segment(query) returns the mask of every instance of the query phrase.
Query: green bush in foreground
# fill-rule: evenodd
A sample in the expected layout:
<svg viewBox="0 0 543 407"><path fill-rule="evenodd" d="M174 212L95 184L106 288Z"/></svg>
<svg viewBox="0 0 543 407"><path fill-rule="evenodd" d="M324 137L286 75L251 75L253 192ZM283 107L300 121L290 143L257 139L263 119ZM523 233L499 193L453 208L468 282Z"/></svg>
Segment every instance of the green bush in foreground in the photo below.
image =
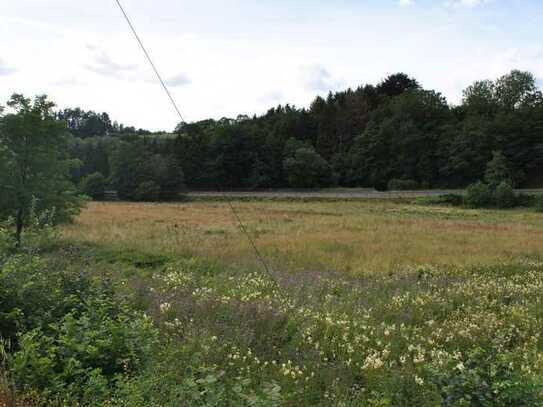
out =
<svg viewBox="0 0 543 407"><path fill-rule="evenodd" d="M151 321L125 308L114 303L113 299L102 296L91 300L83 306L83 310L79 312L70 311L58 322L53 323L45 328L37 328L18 336L19 349L9 361L15 382L20 383L30 389L39 389L44 397L60 399L64 402L80 402L87 405L102 401L111 394L112 386L119 375L129 376L138 373L148 362L157 334L152 325Z"/></svg>

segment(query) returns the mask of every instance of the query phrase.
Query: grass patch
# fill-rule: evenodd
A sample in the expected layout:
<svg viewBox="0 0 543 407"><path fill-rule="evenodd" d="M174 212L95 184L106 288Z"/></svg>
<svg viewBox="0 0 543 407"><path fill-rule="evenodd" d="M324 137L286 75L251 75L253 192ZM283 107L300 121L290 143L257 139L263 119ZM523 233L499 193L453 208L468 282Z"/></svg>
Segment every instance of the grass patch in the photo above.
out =
<svg viewBox="0 0 543 407"><path fill-rule="evenodd" d="M426 205L414 203L384 201L380 202L239 202L235 204L248 230L270 262L281 268L312 271L325 270L349 271L359 273L366 270L386 271L397 265L424 264L494 264L507 257L524 255L536 252L543 246L543 218L534 211L521 208L507 211L466 209L458 207ZM193 202L177 204L90 203L73 225L66 226L62 232L67 239L78 242L88 242L117 252L132 253L125 257L138 257L140 252L158 256L158 259L141 259L140 264L154 263L166 259L195 256L213 258L230 265L257 265L251 248L226 204L218 202ZM349 250L322 250L332 246L349 248Z"/></svg>

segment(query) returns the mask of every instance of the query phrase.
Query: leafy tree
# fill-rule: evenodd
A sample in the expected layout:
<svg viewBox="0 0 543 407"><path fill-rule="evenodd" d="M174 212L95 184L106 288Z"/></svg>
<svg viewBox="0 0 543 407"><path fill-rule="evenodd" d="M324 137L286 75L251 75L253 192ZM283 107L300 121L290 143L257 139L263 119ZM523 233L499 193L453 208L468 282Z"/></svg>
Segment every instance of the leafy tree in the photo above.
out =
<svg viewBox="0 0 543 407"><path fill-rule="evenodd" d="M496 98L503 109L510 111L516 109L525 104L530 104L536 102L541 99L541 92L537 90L535 83L535 78L533 74L529 72L525 72L517 70L514 70L503 76L496 81L495 88Z"/></svg>
<svg viewBox="0 0 543 407"><path fill-rule="evenodd" d="M389 76L385 79L376 87L377 93L379 93L391 97L398 96L408 90L413 89L419 89L420 87L419 83L415 79L411 78L404 73L398 73Z"/></svg>
<svg viewBox="0 0 543 407"><path fill-rule="evenodd" d="M55 114L57 118L66 122L69 129L75 136L85 138L95 136L104 136L114 129L110 118L107 113L96 113L92 111L85 111L79 108L73 109L66 109Z"/></svg>
<svg viewBox="0 0 543 407"><path fill-rule="evenodd" d="M184 189L184 177L180 166L172 156L164 156L152 153L151 147L145 140L135 139L120 143L112 156L112 172L111 181L120 198L130 200L147 200L170 199L175 198L179 192Z"/></svg>
<svg viewBox="0 0 543 407"><path fill-rule="evenodd" d="M34 202L36 202L37 210L55 210L58 221L67 220L78 211L80 203L75 187L69 178L70 169L73 164L68 155L68 135L65 123L55 119L52 110L55 105L44 96L37 96L34 101L18 94L14 94L7 104L14 112L3 116L0 120L0 208L0 214L4 217L13 217L16 230L14 236L20 245L21 236Z"/></svg>
<svg viewBox="0 0 543 407"><path fill-rule="evenodd" d="M293 156L285 159L284 168L290 186L298 188L309 188L329 186L333 184L332 170L328 162L317 153L314 149L308 148L301 148L296 150Z"/></svg>
<svg viewBox="0 0 543 407"><path fill-rule="evenodd" d="M137 201L151 202L158 201L160 197L161 193L161 189L159 185L154 181L142 181L138 186L132 195L133 199Z"/></svg>
<svg viewBox="0 0 543 407"><path fill-rule="evenodd" d="M493 81L488 80L478 81L463 91L463 105L468 109L470 113L487 117L495 114L497 107L497 102L495 94L495 85Z"/></svg>
<svg viewBox="0 0 543 407"><path fill-rule="evenodd" d="M102 174L97 172L89 175L82 180L81 186L81 190L87 195L96 200L103 199L105 194L106 180Z"/></svg>
<svg viewBox="0 0 543 407"><path fill-rule="evenodd" d="M513 178L509 163L506 157L501 153L501 152L497 151L493 153L493 158L487 165L485 173L485 182L493 188L495 188L502 183L513 184Z"/></svg>

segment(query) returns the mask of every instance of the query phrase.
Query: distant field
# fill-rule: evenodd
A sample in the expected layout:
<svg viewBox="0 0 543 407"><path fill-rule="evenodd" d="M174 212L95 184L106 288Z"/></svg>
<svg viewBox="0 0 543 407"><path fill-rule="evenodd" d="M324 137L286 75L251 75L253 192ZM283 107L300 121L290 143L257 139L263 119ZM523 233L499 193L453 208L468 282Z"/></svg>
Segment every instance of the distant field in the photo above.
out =
<svg viewBox="0 0 543 407"><path fill-rule="evenodd" d="M543 216L529 210L494 211L435 207L392 201L374 200L370 201L304 202L272 201L236 202L235 206L258 246L275 267L285 271L289 270L357 272L387 271L402 265L425 264L493 264L503 259L536 253L543 247ZM115 203L90 203L74 224L64 228L64 235L78 241L86 241L109 247L134 249L151 253L170 254L189 254L219 259L229 264L251 266L254 261L247 239L241 234L228 206L221 202L203 201L174 204Z"/></svg>

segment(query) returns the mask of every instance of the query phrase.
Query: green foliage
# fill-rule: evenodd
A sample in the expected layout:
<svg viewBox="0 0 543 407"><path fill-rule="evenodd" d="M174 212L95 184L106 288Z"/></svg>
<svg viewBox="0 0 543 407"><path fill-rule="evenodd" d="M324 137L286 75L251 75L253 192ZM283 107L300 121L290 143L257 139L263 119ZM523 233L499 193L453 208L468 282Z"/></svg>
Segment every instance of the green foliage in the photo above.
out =
<svg viewBox="0 0 543 407"><path fill-rule="evenodd" d="M13 376L16 382L32 388L41 390L44 395L57 397L70 402L78 401L84 404L95 403L110 393L117 375L134 375L140 371L151 355L157 334L149 320L128 310L111 297L97 296L84 303L80 311L67 313L59 322L50 323L46 330L37 328L19 336L19 349L14 354L9 362Z"/></svg>
<svg viewBox="0 0 543 407"><path fill-rule="evenodd" d="M517 205L517 201L516 196L514 191L510 184L506 182L501 182L496 188L495 193L496 203L499 208L511 208Z"/></svg>
<svg viewBox="0 0 543 407"><path fill-rule="evenodd" d="M543 213L543 194L539 194L535 199L534 206L537 212L539 212Z"/></svg>
<svg viewBox="0 0 543 407"><path fill-rule="evenodd" d="M81 169L72 173L74 181L98 171L107 177L114 175L124 199L129 199L141 182L152 181L161 187L161 200L166 191L178 191L179 176L169 175L174 185L165 187L156 174L167 159L171 158L179 168L166 171L178 174L180 169L185 175L187 186L194 189L281 188L292 186L292 171L299 173L300 169L285 171L285 160L294 160L297 149L311 149L333 167L333 176L321 179L316 187L340 185L345 187L362 186L385 190L390 179L417 180L422 188L462 188L483 178L494 189L501 181L510 181L514 187L536 185L543 172L543 155L541 151L541 129L543 125L543 98L530 72L513 71L496 80L477 81L466 89L461 106L449 105L443 95L436 91L422 88L416 80L402 73L391 75L377 85L366 85L316 98L308 109L299 109L289 105L274 107L261 116L182 123L176 129L176 135L153 134L112 124L107 115L72 109L57 114L69 123L70 129L78 138L71 147L72 156L82 162ZM316 185L314 181L295 175L297 185ZM120 167L119 153L121 160L135 162L126 173ZM130 159L137 141L143 144L143 151ZM163 163L151 163L156 155ZM131 173L134 181L127 179Z"/></svg>
<svg viewBox="0 0 543 407"><path fill-rule="evenodd" d="M3 362L7 364L10 379L15 381L18 391L24 394L38 391L43 399L69 405L80 403L87 405L98 405L111 396L118 380L136 375L147 365L157 339L157 333L150 319L135 310L126 297L118 297L110 281L95 279L90 273L69 269L70 263L62 260L72 255L68 252L55 253L52 259L20 249L12 255L4 251L0 252L0 339L10 353Z"/></svg>
<svg viewBox="0 0 543 407"><path fill-rule="evenodd" d="M493 205L494 199L492 191L490 187L486 184L482 182L477 182L477 183L470 185L466 190L465 202L468 207L475 208L485 208Z"/></svg>
<svg viewBox="0 0 543 407"><path fill-rule="evenodd" d="M93 273L82 272L80 266L92 260L69 246L49 257L24 254L2 256L0 278L0 334L13 333L6 361L9 375L19 394L40 397L44 405L179 406L278 406L287 405L450 406L469 405L524 406L541 405L543 400L538 340L542 317L538 301L543 284L543 264L536 257L490 267L405 267L392 273L353 276L313 272L293 276L291 272L278 275L283 291L261 273L225 269L217 263L195 258L183 258L159 266L160 271L146 277L138 273L126 273L119 283L109 278L120 275L117 262L125 253L112 254L106 270L92 266ZM143 297L148 317L135 310L134 291ZM116 271L103 276L110 267Z"/></svg>
<svg viewBox="0 0 543 407"><path fill-rule="evenodd" d="M178 193L184 189L184 179L182 170L174 158L170 156L165 157L158 154L152 154L144 140L134 140L120 143L117 147L112 159L112 174L111 178L112 184L116 189L120 198L131 200L143 200L152 201L160 199L174 199Z"/></svg>
<svg viewBox="0 0 543 407"><path fill-rule="evenodd" d="M160 186L153 181L144 181L138 185L132 196L134 200L139 201L145 201L149 202L158 201L160 196L161 191Z"/></svg>
<svg viewBox="0 0 543 407"><path fill-rule="evenodd" d="M28 224L29 216L33 204L38 211L50 211L55 209L55 221L67 221L78 212L81 202L72 183L69 179L69 171L74 162L68 158L68 134L64 124L56 120L52 114L53 103L44 96L36 97L33 102L21 95L13 95L8 105L16 111L0 118L0 187L2 191L0 195L0 219L12 217L16 228L16 239L20 241L23 228Z"/></svg>
<svg viewBox="0 0 543 407"><path fill-rule="evenodd" d="M499 353L494 350L476 347L468 353L465 361L460 364L450 361L450 366L440 367L431 367L429 373L439 388L446 405L454 406L459 405L529 406L539 405L542 400L538 395L540 383L536 380L526 378L514 368L515 358L513 354L508 352Z"/></svg>
<svg viewBox="0 0 543 407"><path fill-rule="evenodd" d="M313 148L300 148L294 151L293 156L286 158L284 162L284 170L288 180L289 186L297 188L312 188L330 185L333 177L331 168L328 162L321 157Z"/></svg>
<svg viewBox="0 0 543 407"><path fill-rule="evenodd" d="M505 156L500 152L493 152L493 158L487 165L485 173L485 181L491 188L495 188L502 183L507 183L513 186L513 179L512 172L510 168L510 164Z"/></svg>
<svg viewBox="0 0 543 407"><path fill-rule="evenodd" d="M98 200L103 199L105 194L106 180L102 174L97 172L89 175L84 178L81 184L81 188L84 193L93 199Z"/></svg>
<svg viewBox="0 0 543 407"><path fill-rule="evenodd" d="M418 182L414 180L394 179L393 179L388 182L387 189L391 191L405 191L416 190L420 189L420 186Z"/></svg>

